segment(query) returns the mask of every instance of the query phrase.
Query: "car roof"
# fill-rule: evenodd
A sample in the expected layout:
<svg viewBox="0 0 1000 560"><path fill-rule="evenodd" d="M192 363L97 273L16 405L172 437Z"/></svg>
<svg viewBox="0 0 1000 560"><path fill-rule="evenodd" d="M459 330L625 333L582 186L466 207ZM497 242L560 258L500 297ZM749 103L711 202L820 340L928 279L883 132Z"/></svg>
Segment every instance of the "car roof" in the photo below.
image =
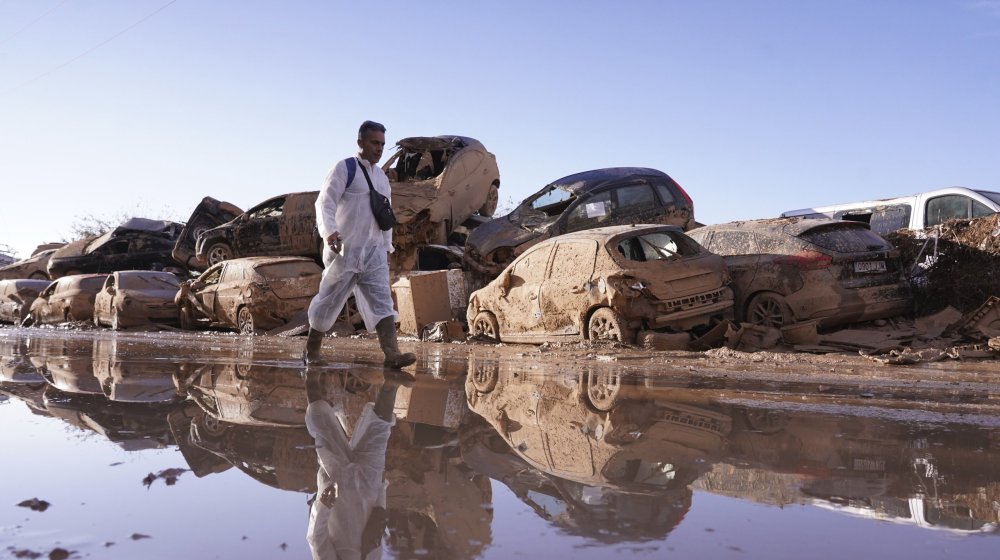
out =
<svg viewBox="0 0 1000 560"><path fill-rule="evenodd" d="M610 183L617 182L635 177L660 177L673 181L666 173L655 169L640 167L615 167L613 168L604 168L581 172L564 177L553 182L549 185L574 193L586 192L600 187Z"/></svg>
<svg viewBox="0 0 1000 560"><path fill-rule="evenodd" d="M861 222L844 220L788 217L786 218L773 218L756 220L736 221L721 224L707 225L695 230L713 231L725 229L733 229L774 232L779 231L788 235L797 236L810 230L821 227L840 227L845 228L862 227L870 230L870 225Z"/></svg>
<svg viewBox="0 0 1000 560"><path fill-rule="evenodd" d="M482 143L474 138L457 135L441 135L426 137L421 136L404 138L396 142L396 146L413 150L442 149L450 147L463 148L472 146L475 147L483 147Z"/></svg>
<svg viewBox="0 0 1000 560"><path fill-rule="evenodd" d="M620 225L589 229L568 233L551 238L546 242L551 242L590 239L600 241L607 240L619 235L630 234L638 235L660 231L670 231L683 233L683 229L674 225L652 224L632 224L630 225Z"/></svg>

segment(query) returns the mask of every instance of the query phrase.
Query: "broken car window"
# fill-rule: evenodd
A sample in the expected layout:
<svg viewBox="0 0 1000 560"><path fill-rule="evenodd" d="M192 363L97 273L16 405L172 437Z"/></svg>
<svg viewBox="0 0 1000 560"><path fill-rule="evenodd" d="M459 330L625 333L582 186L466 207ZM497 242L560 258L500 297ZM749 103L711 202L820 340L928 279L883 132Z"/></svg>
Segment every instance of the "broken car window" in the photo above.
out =
<svg viewBox="0 0 1000 560"><path fill-rule="evenodd" d="M248 212L250 219L257 219L273 217L277 217L282 215L285 200L282 198L266 203L259 207Z"/></svg>
<svg viewBox="0 0 1000 560"><path fill-rule="evenodd" d="M889 251L893 249L892 245L887 242L877 234L865 227L852 225L852 227L821 227L812 229L800 234L799 238L823 248L843 253L867 252L876 251Z"/></svg>
<svg viewBox="0 0 1000 560"><path fill-rule="evenodd" d="M681 235L673 232L658 232L627 238L619 243L617 249L620 254L629 260L644 262L649 261L666 260L679 255L685 256L699 253L699 248L687 239L683 239Z"/></svg>
<svg viewBox="0 0 1000 560"><path fill-rule="evenodd" d="M530 202L530 208L543 212L549 217L560 215L576 197L574 194L564 189L552 186L543 191L539 196Z"/></svg>

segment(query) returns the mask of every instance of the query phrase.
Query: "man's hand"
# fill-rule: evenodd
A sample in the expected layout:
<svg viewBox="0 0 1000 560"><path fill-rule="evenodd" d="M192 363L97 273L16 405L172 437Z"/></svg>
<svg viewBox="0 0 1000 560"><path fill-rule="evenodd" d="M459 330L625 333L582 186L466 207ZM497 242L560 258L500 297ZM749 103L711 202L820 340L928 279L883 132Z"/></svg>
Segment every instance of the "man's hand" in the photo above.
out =
<svg viewBox="0 0 1000 560"><path fill-rule="evenodd" d="M339 253L341 249L342 243L342 239L338 230L329 235L326 239L327 244L333 252Z"/></svg>

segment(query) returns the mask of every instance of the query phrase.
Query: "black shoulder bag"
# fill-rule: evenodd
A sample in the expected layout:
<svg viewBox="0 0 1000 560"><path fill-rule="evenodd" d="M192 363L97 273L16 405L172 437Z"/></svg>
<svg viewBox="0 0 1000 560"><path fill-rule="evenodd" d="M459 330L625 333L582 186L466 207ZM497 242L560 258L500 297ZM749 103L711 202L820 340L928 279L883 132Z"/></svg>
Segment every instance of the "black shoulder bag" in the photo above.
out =
<svg viewBox="0 0 1000 560"><path fill-rule="evenodd" d="M374 187L367 171L363 163L359 162L358 166L362 170L370 188L370 204L376 221L380 229L384 231L392 229L397 223L389 199L377 191Z"/></svg>

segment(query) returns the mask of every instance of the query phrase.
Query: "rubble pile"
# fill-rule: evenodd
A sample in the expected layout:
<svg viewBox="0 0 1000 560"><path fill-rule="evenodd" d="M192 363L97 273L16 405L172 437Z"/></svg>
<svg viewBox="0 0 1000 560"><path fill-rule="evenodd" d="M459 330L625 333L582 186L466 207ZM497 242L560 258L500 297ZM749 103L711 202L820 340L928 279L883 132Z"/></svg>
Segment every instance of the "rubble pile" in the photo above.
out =
<svg viewBox="0 0 1000 560"><path fill-rule="evenodd" d="M899 249L904 266L912 266L917 279L914 297L918 315L933 312L950 305L964 312L973 310L991 296L1000 295L1000 213L970 220L953 220L939 226L920 231L904 229L885 235L886 239Z"/></svg>

